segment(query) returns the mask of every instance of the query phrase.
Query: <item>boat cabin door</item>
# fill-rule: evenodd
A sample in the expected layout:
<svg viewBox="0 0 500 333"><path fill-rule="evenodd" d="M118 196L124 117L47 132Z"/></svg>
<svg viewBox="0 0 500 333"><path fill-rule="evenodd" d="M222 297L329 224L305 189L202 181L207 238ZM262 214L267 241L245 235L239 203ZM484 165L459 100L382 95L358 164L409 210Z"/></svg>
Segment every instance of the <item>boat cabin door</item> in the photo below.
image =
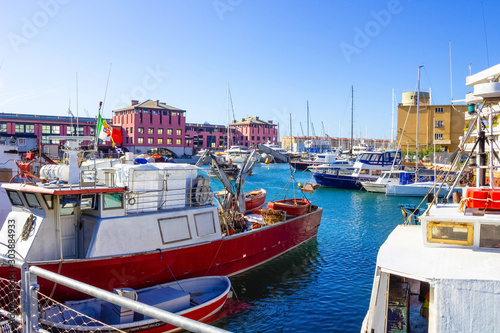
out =
<svg viewBox="0 0 500 333"><path fill-rule="evenodd" d="M78 253L77 232L80 213L79 204L79 197L76 195L64 195L62 196L57 196L59 202L56 203L59 210L57 213L58 219L56 229L59 233L58 237L60 242L62 258L60 259L72 259L77 258Z"/></svg>

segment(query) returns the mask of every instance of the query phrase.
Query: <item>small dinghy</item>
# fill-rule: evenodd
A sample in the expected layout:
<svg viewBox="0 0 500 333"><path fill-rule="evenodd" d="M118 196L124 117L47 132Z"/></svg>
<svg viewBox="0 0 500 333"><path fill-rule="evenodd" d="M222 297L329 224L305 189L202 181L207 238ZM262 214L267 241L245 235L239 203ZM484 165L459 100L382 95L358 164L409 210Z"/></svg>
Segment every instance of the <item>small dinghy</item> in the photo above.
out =
<svg viewBox="0 0 500 333"><path fill-rule="evenodd" d="M42 327L50 331L57 331L68 330L72 332L94 332L104 329L109 333L109 327L104 327L104 323L119 330L127 332L174 332L182 330L177 327L97 298L80 301L67 301L63 310L58 306L52 306L41 310L40 321ZM208 276L177 281L159 285L135 291L129 288L115 289L115 293L127 298L198 321L202 321L211 317L220 310L226 301L231 285L229 279L224 276Z"/></svg>
<svg viewBox="0 0 500 333"><path fill-rule="evenodd" d="M285 199L267 203L270 209L279 210L285 211L287 215L299 216L304 214L309 211L311 205L311 201L304 199Z"/></svg>
<svg viewBox="0 0 500 333"><path fill-rule="evenodd" d="M267 193L265 189L261 188L261 189L245 193L244 195L245 199L245 207L247 211L250 211L259 207L263 205L265 202L266 197Z"/></svg>

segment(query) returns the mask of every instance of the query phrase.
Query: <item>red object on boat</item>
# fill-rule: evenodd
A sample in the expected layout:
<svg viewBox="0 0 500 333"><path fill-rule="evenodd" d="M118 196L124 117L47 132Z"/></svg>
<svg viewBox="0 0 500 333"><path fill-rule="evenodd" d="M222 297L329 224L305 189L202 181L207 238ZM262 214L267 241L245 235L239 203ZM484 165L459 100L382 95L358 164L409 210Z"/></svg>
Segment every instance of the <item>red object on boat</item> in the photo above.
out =
<svg viewBox="0 0 500 333"><path fill-rule="evenodd" d="M269 202L269 208L277 210L283 210L289 215L297 216L302 215L308 212L311 205L311 201L304 199L286 199L273 202Z"/></svg>
<svg viewBox="0 0 500 333"><path fill-rule="evenodd" d="M490 209L496 210L500 210L500 189L494 189L489 191L489 199L487 208Z"/></svg>
<svg viewBox="0 0 500 333"><path fill-rule="evenodd" d="M258 190L245 193L245 207L247 211L249 211L255 209L259 207L263 204L265 203L265 201L267 193L265 189L262 188Z"/></svg>
<svg viewBox="0 0 500 333"><path fill-rule="evenodd" d="M468 189L466 193L467 203L467 207L470 208L474 208L483 209L488 208L488 203L489 189L471 188L473 189Z"/></svg>

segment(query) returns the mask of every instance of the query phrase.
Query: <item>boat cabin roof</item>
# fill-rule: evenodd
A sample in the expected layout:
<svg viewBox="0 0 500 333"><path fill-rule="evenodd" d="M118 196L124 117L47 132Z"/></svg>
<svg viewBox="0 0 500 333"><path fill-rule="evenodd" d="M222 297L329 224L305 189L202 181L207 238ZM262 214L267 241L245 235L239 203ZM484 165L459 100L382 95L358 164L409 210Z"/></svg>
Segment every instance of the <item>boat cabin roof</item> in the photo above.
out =
<svg viewBox="0 0 500 333"><path fill-rule="evenodd" d="M470 247L435 246L433 247L425 246L423 237L422 226L416 225L399 225L390 235L380 249L377 260L377 264L381 269L410 277L416 277L422 280L449 279L494 280L500 280L500 253L495 250L476 251Z"/></svg>
<svg viewBox="0 0 500 333"><path fill-rule="evenodd" d="M84 194L105 193L118 193L125 192L125 187L109 187L105 186L81 187L77 185L72 185L66 184L60 185L52 184L42 185L44 184L35 185L5 184L1 186L7 190L12 190L24 192L39 193L43 194L64 195Z"/></svg>

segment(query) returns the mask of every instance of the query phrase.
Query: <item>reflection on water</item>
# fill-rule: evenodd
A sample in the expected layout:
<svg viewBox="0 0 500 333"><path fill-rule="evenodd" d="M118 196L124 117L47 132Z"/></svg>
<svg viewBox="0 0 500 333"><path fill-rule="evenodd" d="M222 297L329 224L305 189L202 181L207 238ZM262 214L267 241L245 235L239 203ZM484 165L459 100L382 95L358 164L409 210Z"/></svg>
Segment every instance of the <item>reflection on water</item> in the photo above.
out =
<svg viewBox="0 0 500 333"><path fill-rule="evenodd" d="M364 317L368 308L377 253L379 248L396 225L401 224L403 220L398 204L403 203L419 204L422 199L416 198L387 197L383 194L351 190L321 188L312 194L307 194L307 198L324 209L321 225L316 239L261 266L231 278L237 297L242 301L251 305L250 309L216 322L216 326L235 332L359 332ZM244 190L249 191L264 187L268 192L268 200L275 198L290 179L290 173L287 164L254 167L254 174L247 178ZM309 172L295 172L294 176L297 182L306 183L314 180ZM289 190L288 197L301 197L301 192L296 188ZM222 189L221 184L213 180L212 185L215 191Z"/></svg>

